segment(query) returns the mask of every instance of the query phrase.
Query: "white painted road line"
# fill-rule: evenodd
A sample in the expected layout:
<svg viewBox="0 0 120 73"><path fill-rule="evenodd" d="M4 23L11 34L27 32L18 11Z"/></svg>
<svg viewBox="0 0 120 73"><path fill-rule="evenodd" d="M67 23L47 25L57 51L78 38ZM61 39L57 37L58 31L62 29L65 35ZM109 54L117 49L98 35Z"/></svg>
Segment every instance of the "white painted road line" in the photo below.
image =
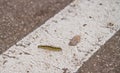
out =
<svg viewBox="0 0 120 73"><path fill-rule="evenodd" d="M20 41L15 45L14 45L8 50L4 53L0 55L0 73L63 73L64 71L63 69L68 68L67 73L71 73L76 72L79 67L83 65L81 64L88 59L95 52L99 49L101 45L102 45L120 29L120 7L117 2L118 1L120 2L120 0L91 0L92 1L84 0L75 0L74 2L69 5L68 6L53 17L51 18L41 26L37 29L35 30ZM62 51L58 52L44 50L37 47L39 45L50 45L57 46L62 48ZM69 46L68 44L70 40L74 35L80 35L81 37L80 43L76 46ZM104 5L99 5L99 3L101 3ZM83 25L87 24L86 25L86 26Z"/></svg>

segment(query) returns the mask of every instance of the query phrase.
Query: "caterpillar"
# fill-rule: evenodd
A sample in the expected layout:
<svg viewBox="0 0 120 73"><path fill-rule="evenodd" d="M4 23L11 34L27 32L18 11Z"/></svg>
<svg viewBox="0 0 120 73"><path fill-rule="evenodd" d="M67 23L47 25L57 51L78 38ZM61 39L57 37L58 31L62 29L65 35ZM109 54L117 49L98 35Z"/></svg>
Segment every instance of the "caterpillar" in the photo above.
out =
<svg viewBox="0 0 120 73"><path fill-rule="evenodd" d="M46 45L38 45L38 49L39 48L52 51L60 51L63 50L59 47L50 46Z"/></svg>

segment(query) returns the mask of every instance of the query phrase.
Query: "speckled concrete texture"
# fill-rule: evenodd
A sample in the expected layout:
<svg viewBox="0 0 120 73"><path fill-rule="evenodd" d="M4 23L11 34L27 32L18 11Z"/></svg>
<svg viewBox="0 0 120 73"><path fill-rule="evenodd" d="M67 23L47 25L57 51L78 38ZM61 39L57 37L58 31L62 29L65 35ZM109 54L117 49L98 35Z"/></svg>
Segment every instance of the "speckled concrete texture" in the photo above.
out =
<svg viewBox="0 0 120 73"><path fill-rule="evenodd" d="M102 46L101 47L88 61L84 63L82 67L79 69L77 73L120 73L120 29L113 37Z"/></svg>
<svg viewBox="0 0 120 73"><path fill-rule="evenodd" d="M73 0L0 0L0 54L2 53L19 40L30 32L32 31L43 23L49 18L58 12L71 2Z"/></svg>

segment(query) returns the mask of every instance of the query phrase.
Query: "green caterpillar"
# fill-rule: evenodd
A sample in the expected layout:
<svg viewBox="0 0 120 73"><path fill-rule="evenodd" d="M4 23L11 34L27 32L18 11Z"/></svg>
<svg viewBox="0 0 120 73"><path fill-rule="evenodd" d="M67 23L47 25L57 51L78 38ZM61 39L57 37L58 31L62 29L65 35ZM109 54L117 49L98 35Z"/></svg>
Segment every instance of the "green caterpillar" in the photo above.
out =
<svg viewBox="0 0 120 73"><path fill-rule="evenodd" d="M50 46L46 45L38 45L38 49L39 48L52 51L60 51L63 50L59 47Z"/></svg>

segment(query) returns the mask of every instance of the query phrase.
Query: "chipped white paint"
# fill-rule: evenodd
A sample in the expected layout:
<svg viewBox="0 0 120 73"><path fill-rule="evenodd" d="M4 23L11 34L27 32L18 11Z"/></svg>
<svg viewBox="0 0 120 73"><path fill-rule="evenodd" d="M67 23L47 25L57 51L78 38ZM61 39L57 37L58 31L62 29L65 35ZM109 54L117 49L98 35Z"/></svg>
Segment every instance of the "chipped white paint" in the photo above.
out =
<svg viewBox="0 0 120 73"><path fill-rule="evenodd" d="M42 26L35 30L9 49L4 54L0 55L0 73L49 73L63 73L63 68L68 68L67 73L69 72L72 73L76 71L82 64L85 61L96 51L100 48L100 46L104 44L114 33L120 29L120 0L89 0L91 1L85 0L75 0L74 2L69 5L64 9L60 12L50 19L44 24ZM38 45L50 45L57 46L62 48L62 51L60 52L49 51L37 48ZM68 44L70 40L74 35L81 35L81 39L80 43L75 46L69 46ZM109 21L110 22L114 24L113 26L108 26ZM104 5L99 5L99 3L101 3ZM82 25L87 24L86 27Z"/></svg>

